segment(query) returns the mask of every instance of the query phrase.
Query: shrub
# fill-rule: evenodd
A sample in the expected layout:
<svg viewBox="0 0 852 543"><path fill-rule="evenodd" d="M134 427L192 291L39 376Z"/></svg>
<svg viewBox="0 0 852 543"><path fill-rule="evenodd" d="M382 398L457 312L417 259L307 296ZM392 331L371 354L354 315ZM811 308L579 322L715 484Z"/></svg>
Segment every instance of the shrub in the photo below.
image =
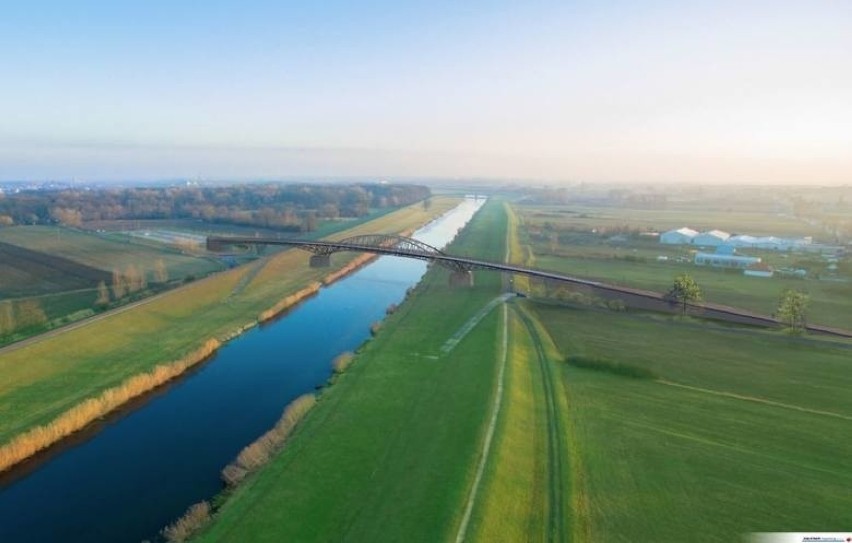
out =
<svg viewBox="0 0 852 543"><path fill-rule="evenodd" d="M185 541L209 522L211 509L208 502L203 501L191 506L184 515L173 523L162 530L163 535L170 543L180 543Z"/></svg>
<svg viewBox="0 0 852 543"><path fill-rule="evenodd" d="M601 358L578 356L570 356L565 359L567 364L578 368L603 372L632 378L643 379L655 379L656 375L649 369L641 366L619 362Z"/></svg>
<svg viewBox="0 0 852 543"><path fill-rule="evenodd" d="M251 473L266 464L275 452L281 448L290 434L296 426L316 403L316 397L310 393L297 398L286 407L276 425L242 450L234 461L222 470L221 477L226 484L232 487L237 485Z"/></svg>
<svg viewBox="0 0 852 543"><path fill-rule="evenodd" d="M339 355L334 359L332 363L333 371L336 374L343 374L354 359L354 354L350 352L344 352Z"/></svg>
<svg viewBox="0 0 852 543"><path fill-rule="evenodd" d="M624 301L620 299L613 299L615 300L610 300L606 302L606 307L613 311L622 312L627 310L627 307Z"/></svg>

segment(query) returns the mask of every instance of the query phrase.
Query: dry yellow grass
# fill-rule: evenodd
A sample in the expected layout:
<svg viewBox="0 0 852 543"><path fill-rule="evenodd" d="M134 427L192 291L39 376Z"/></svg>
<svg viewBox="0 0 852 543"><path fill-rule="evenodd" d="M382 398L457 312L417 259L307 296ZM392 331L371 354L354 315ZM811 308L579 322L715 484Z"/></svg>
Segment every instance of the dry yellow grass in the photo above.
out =
<svg viewBox="0 0 852 543"><path fill-rule="evenodd" d="M262 323L272 319L279 314L295 305L304 299L316 293L320 289L321 284L317 282L313 282L306 287L296 292L285 297L269 309L262 312L258 315L258 322Z"/></svg>
<svg viewBox="0 0 852 543"><path fill-rule="evenodd" d="M191 506L186 513L172 524L162 530L163 536L171 543L180 543L187 540L201 528L209 522L211 510L210 504L206 501L202 501Z"/></svg>
<svg viewBox="0 0 852 543"><path fill-rule="evenodd" d="M283 446L287 438L296 426L316 403L316 397L312 394L306 394L297 398L286 407L276 425L252 443L244 448L233 462L224 468L221 475L224 481L230 486L236 486L249 474L266 464L272 455Z"/></svg>
<svg viewBox="0 0 852 543"><path fill-rule="evenodd" d="M55 443L61 439L81 429L95 420L109 413L130 400L139 396L176 377L214 353L220 346L220 341L210 338L203 346L186 356L172 363L160 365L148 372L131 377L118 386L104 390L99 396L88 399L70 409L46 425L38 426L19 436L0 448L0 472L18 462Z"/></svg>
<svg viewBox="0 0 852 543"><path fill-rule="evenodd" d="M513 311L510 315L510 343L503 411L492 460L471 536L471 541L533 541L543 539L547 506L546 439L542 434L546 415L541 404L540 371L537 366L536 355L527 331Z"/></svg>
<svg viewBox="0 0 852 543"><path fill-rule="evenodd" d="M321 282L325 285L329 285L336 281L353 272L359 268L376 259L377 255L368 253L364 253L357 256L341 268L325 276Z"/></svg>
<svg viewBox="0 0 852 543"><path fill-rule="evenodd" d="M351 352L344 352L339 355L333 360L332 365L334 373L339 374L345 372L354 359L354 354Z"/></svg>

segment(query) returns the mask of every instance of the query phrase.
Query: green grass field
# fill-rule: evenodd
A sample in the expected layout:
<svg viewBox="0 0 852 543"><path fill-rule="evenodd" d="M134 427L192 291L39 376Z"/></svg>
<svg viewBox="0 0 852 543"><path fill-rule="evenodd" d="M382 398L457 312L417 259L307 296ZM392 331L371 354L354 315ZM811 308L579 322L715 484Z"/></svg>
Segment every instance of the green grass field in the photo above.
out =
<svg viewBox="0 0 852 543"><path fill-rule="evenodd" d="M767 279L744 276L740 273L698 267L687 264L649 262L632 262L607 258L557 257L546 255L536 255L536 263L538 267L580 277L659 292L666 292L671 289L674 277L681 273L687 273L695 278L702 290L706 301L734 306L770 315L776 310L780 294L787 288L806 291L810 297L808 316L809 322L848 329L852 329L852 282L848 283L775 278Z"/></svg>
<svg viewBox="0 0 852 543"><path fill-rule="evenodd" d="M617 243L606 242L606 236L591 233L597 223L589 219L578 219L572 214L557 213L570 208L550 206L520 206L516 208L521 219L519 228L522 239L532 250L536 267L579 277L665 293L671 288L674 277L681 273L688 273L696 279L703 292L706 301L738 307L770 315L775 311L781 294L786 289L804 290L810 297L808 319L810 323L852 329L852 277L840 277L841 281L773 277L768 279L744 276L741 271L722 270L692 265L692 254L689 247L665 246L653 241L630 240ZM546 241L530 242L530 232L547 220L563 226L570 225L580 228L584 220L588 232L577 232L572 242L562 243L555 247ZM615 210L610 225L636 227L647 226L645 216L652 217L651 211ZM817 256L772 254L763 252L760 256L776 267L800 266L809 259L819 261ZM770 230L781 227L762 215L741 213L740 221L749 220ZM682 212L660 211L659 216L664 217ZM670 260L658 261L656 256L666 256ZM689 262L676 262L677 257L686 258ZM559 217L540 217L543 212ZM791 229L800 222L788 224Z"/></svg>
<svg viewBox="0 0 852 543"><path fill-rule="evenodd" d="M732 541L751 531L833 531L846 529L852 509L852 395L852 348L823 340L791 338L780 334L720 328L627 314L539 305L533 307L564 355L606 360L653 371L653 378L631 378L608 372L563 365L562 382L568 399L569 439L572 450L572 501L578 514L573 518L575 541L671 541L685 539L697 541Z"/></svg>
<svg viewBox="0 0 852 543"><path fill-rule="evenodd" d="M399 310L389 317L376 338L368 343L350 368L328 390L281 453L229 497L211 526L198 538L203 541L229 541L242 538L254 541L453 541L471 485L493 395L499 349L500 313L494 309L446 355L441 348L467 321L500 292L501 280L498 274L478 273L476 288L452 290L447 286L447 271L434 267ZM475 247L483 257L501 259L504 251L506 221L502 203L488 204L460 236L452 251Z"/></svg>
<svg viewBox="0 0 852 543"><path fill-rule="evenodd" d="M215 275L170 292L143 305L90 322L79 328L40 338L23 346L13 346L0 352L0 444L37 425L48 422L78 403L120 383L130 376L149 370L158 364L176 359L200 346L208 337L226 337L281 299L330 271L307 268L308 252L289 251L258 262L255 268L245 266ZM417 206L404 209L353 229L353 233L399 231L415 227L453 206L454 199L436 200L428 213ZM335 263L339 266L347 262L347 255L335 255Z"/></svg>

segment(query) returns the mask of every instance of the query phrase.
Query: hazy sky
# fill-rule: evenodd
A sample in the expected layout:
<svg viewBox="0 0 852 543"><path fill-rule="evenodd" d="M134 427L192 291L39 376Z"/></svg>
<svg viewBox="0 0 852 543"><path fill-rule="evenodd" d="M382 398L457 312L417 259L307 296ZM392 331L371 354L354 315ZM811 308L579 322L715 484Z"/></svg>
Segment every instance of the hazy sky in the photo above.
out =
<svg viewBox="0 0 852 543"><path fill-rule="evenodd" d="M691 1L402 1L317 2L184 0L90 1L0 0L0 179L90 178L347 176L490 176L595 181L638 181L852 183L852 0Z"/></svg>

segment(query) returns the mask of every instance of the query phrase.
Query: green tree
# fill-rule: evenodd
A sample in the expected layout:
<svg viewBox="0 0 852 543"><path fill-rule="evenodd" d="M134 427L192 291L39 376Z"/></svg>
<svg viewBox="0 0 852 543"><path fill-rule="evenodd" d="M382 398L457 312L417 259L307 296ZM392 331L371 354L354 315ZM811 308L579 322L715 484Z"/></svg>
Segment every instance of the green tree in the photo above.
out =
<svg viewBox="0 0 852 543"><path fill-rule="evenodd" d="M809 302L809 296L803 292L791 289L785 289L781 294L775 316L785 324L786 324L789 330L798 333L804 331L806 324L806 315Z"/></svg>
<svg viewBox="0 0 852 543"><path fill-rule="evenodd" d="M701 289L693 277L688 274L684 273L675 277L672 289L668 292L667 297L678 302L681 305L682 315L685 315L689 304L702 301L703 297Z"/></svg>

